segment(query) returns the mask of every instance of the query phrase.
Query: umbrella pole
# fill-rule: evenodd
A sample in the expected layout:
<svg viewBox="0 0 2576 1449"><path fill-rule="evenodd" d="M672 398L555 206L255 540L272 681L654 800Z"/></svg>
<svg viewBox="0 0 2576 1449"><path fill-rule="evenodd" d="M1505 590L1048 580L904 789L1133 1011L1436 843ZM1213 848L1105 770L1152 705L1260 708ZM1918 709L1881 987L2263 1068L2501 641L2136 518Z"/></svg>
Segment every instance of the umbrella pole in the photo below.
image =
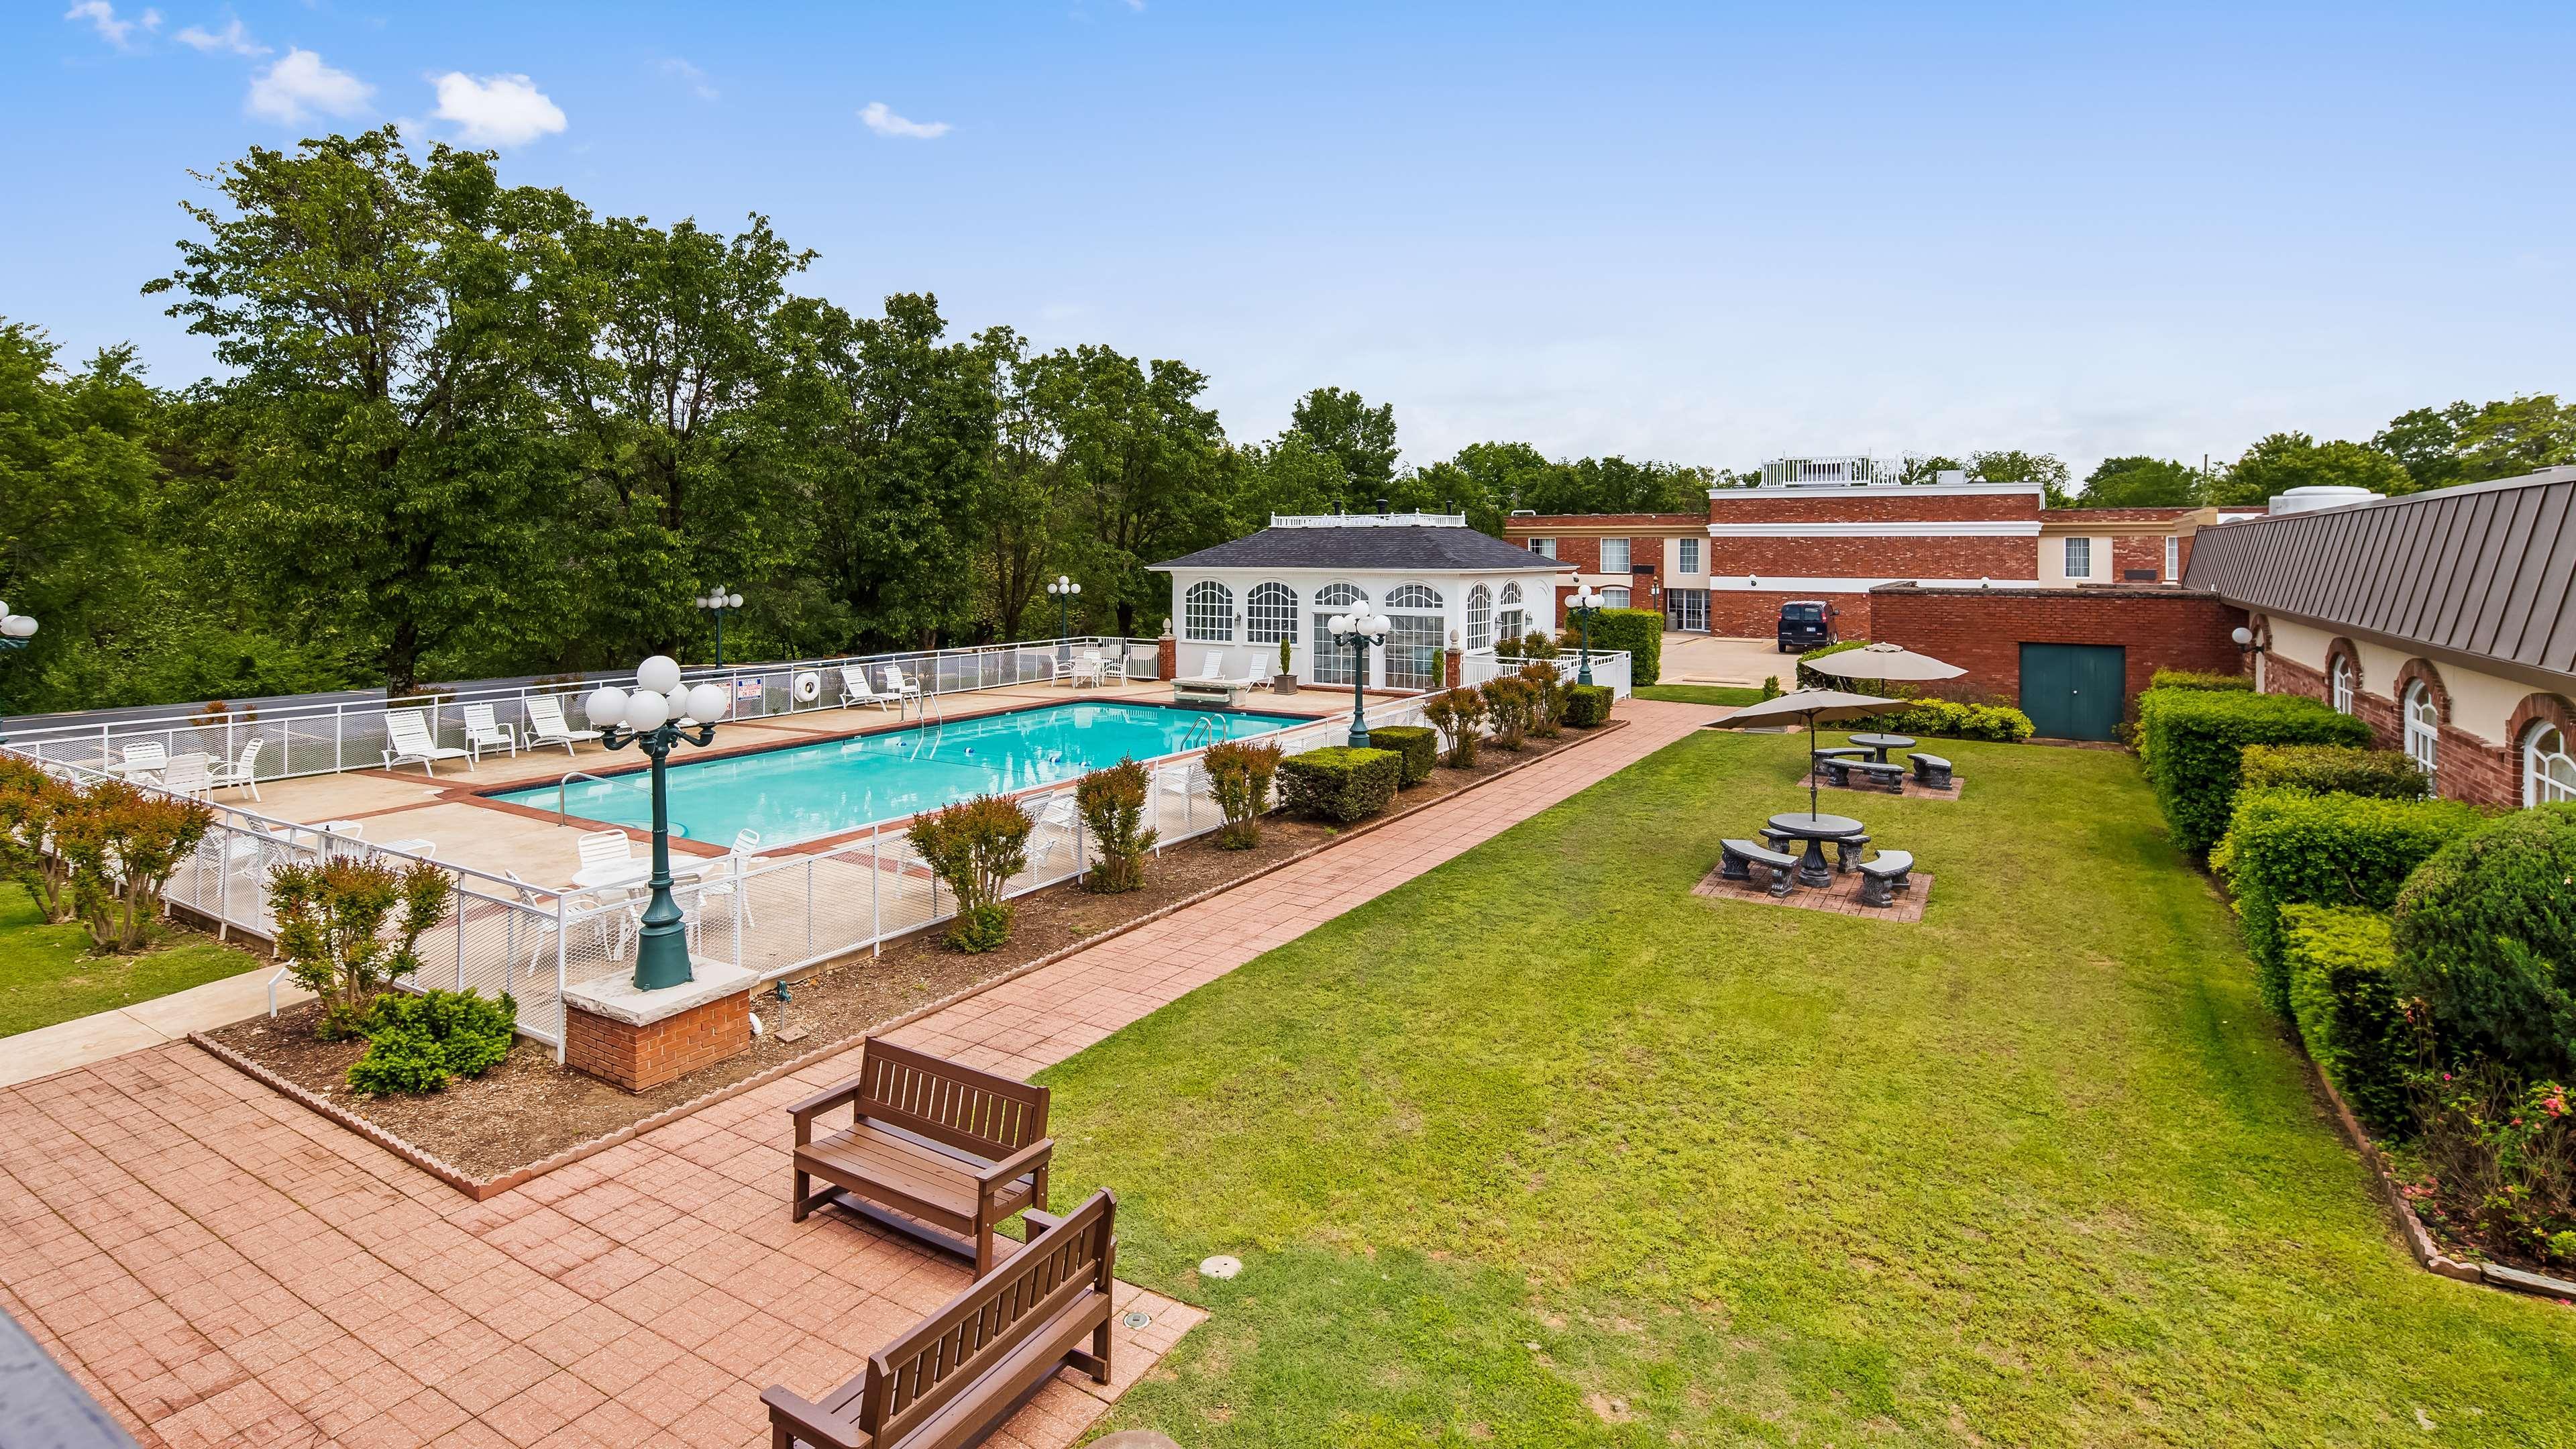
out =
<svg viewBox="0 0 2576 1449"><path fill-rule="evenodd" d="M1811 820L1819 814L1817 799L1818 783L1816 777L1816 767L1815 750L1817 741L1816 730L1816 712L1811 710L1807 714L1810 727L1810 767L1809 771L1811 800L1810 814Z"/></svg>

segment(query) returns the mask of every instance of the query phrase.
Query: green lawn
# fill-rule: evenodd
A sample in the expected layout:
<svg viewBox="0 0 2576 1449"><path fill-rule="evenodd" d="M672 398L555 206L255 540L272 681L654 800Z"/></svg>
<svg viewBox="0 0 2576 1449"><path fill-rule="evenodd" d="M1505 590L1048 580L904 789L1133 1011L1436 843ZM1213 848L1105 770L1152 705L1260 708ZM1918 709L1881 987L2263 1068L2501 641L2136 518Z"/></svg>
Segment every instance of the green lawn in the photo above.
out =
<svg viewBox="0 0 2576 1449"><path fill-rule="evenodd" d="M1720 841L1797 799L1804 738L1701 733L1054 1068L1058 1206L1092 1183L1120 1192L1121 1274L1214 1311L1106 1427L1159 1427L1190 1446L1826 1444L2539 1444L2576 1440L2576 1310L2438 1279L2410 1265L2352 1154L2311 1105L2298 1060L2263 1015L2224 903L2168 846L2132 757L2114 752L1945 744L1969 786L1959 802L1835 798L1940 878L1926 921L1914 926L1690 897ZM1222 1251L1248 1264L1233 1282L1200 1281L1192 1265Z"/></svg>
<svg viewBox="0 0 2576 1449"><path fill-rule="evenodd" d="M28 892L14 883L0 883L0 1037L143 1001L251 969L261 964L254 956L195 937L180 937L182 943L132 957L96 957L88 954L89 937L81 925L44 925Z"/></svg>
<svg viewBox="0 0 2576 1449"><path fill-rule="evenodd" d="M1637 698L1680 703L1727 706L1741 706L1758 702L1762 698L1760 688L1704 685L1654 685L1635 688L1632 692Z"/></svg>

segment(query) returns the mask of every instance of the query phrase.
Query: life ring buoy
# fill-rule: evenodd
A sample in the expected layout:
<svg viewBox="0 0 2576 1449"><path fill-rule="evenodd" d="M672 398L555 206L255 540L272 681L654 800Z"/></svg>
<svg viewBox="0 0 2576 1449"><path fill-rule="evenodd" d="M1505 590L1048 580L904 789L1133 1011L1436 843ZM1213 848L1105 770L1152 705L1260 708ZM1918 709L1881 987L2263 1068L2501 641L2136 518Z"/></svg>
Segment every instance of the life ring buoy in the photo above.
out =
<svg viewBox="0 0 2576 1449"><path fill-rule="evenodd" d="M821 678L818 672L806 671L796 675L793 684L793 698L800 703L811 703L818 699L821 691Z"/></svg>

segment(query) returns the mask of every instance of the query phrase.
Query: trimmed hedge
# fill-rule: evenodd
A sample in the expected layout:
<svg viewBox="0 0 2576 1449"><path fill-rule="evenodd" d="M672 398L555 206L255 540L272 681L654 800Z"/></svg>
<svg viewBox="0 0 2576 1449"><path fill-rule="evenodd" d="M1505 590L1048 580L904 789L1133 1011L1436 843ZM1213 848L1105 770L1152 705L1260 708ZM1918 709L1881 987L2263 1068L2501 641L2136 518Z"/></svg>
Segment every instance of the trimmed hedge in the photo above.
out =
<svg viewBox="0 0 2576 1449"><path fill-rule="evenodd" d="M2431 792L2431 779L2403 752L2334 745L2256 745L2243 750L2240 766L2240 789L2283 788L2316 793L2342 793L2392 799L2414 800L2427 798Z"/></svg>
<svg viewBox="0 0 2576 1449"><path fill-rule="evenodd" d="M2253 680L2247 675L2169 669L2158 669L2151 676L2150 688L2229 692L2250 692L2253 687Z"/></svg>
<svg viewBox="0 0 2576 1449"><path fill-rule="evenodd" d="M1630 687L1652 685L1659 681L1661 636L1664 618L1658 610L1613 608L1595 611L1589 630L1590 647L1597 650L1625 650L1631 655Z"/></svg>
<svg viewBox="0 0 2576 1449"><path fill-rule="evenodd" d="M2406 1021L2393 980L2395 961L2389 918L2375 910L2290 904L2282 912L2289 996L2297 1026L2310 1056L2352 1108L2371 1128L2388 1134L2406 1131L2412 1120L2404 1078L2411 1054Z"/></svg>
<svg viewBox="0 0 2576 1449"><path fill-rule="evenodd" d="M1395 751L1402 759L1400 786L1410 786L1428 779L1438 759L1439 735L1434 729L1422 726L1389 726L1373 728L1369 732L1373 747Z"/></svg>
<svg viewBox="0 0 2576 1449"><path fill-rule="evenodd" d="M1277 787L1284 810L1347 824L1383 811L1395 796L1402 775L1403 759L1396 751L1333 746L1292 756L1281 762Z"/></svg>
<svg viewBox="0 0 2576 1449"><path fill-rule="evenodd" d="M2211 863L2232 889L2264 1000L2281 1017L2293 1020L2288 967L2281 927L2282 911L2296 904L2390 910L2410 873L2448 844L2476 830L2484 819L2473 806L2446 800L2407 801L2270 788L2245 791L2237 796L2230 830Z"/></svg>
<svg viewBox="0 0 2576 1449"><path fill-rule="evenodd" d="M2224 834L2231 820L2244 747L2259 744L2335 744L2361 746L2371 741L2366 723L2301 696L2181 689L2150 690L2139 695L2139 747L2151 785L2178 846L2196 856L2204 855Z"/></svg>
<svg viewBox="0 0 2576 1449"><path fill-rule="evenodd" d="M1912 703L1905 709L1847 725L1854 731L1882 731L1918 737L1932 737L2014 743L2025 741L2035 733L2035 726L2026 714L2015 708L1927 698Z"/></svg>
<svg viewBox="0 0 2576 1449"><path fill-rule="evenodd" d="M2576 803L2559 803L2516 812L2448 845L2410 877L2395 903L2395 935L2400 993L2425 999L2444 1059L2459 1062L2485 1057L2526 1081L2564 1077L2576 1068Z"/></svg>
<svg viewBox="0 0 2576 1449"><path fill-rule="evenodd" d="M1566 689L1561 722L1568 726L1587 729L1599 727L1608 720L1615 696L1612 688L1596 685L1573 685Z"/></svg>

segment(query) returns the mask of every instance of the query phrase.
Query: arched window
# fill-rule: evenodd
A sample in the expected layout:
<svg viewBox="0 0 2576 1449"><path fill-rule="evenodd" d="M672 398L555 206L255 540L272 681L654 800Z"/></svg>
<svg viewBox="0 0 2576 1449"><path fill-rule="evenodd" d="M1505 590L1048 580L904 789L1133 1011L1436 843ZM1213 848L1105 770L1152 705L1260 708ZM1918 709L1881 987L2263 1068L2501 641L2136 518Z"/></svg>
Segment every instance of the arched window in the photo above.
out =
<svg viewBox="0 0 2576 1449"><path fill-rule="evenodd" d="M1514 582L1505 585L1500 595L1500 610L1497 623L1497 641L1500 652L1507 655L1516 655L1520 643L1529 630L1521 586Z"/></svg>
<svg viewBox="0 0 2576 1449"><path fill-rule="evenodd" d="M1445 602L1437 591L1421 584L1406 584L1390 592L1385 610L1392 626L1384 646L1384 683L1392 689L1427 689L1443 687L1446 682L1444 651L1446 640Z"/></svg>
<svg viewBox="0 0 2576 1449"><path fill-rule="evenodd" d="M1193 642L1230 643L1233 639L1231 591L1222 584L1212 580L1204 580L1191 586L1185 596L1184 639Z"/></svg>
<svg viewBox="0 0 2576 1449"><path fill-rule="evenodd" d="M2439 728L2439 713L2429 685L2419 680L2408 687L2403 704L2405 752L2423 769L2428 778L2436 775Z"/></svg>
<svg viewBox="0 0 2576 1449"><path fill-rule="evenodd" d="M1479 584L1471 588L1467 601L1466 616L1466 648L1473 650L1485 649L1492 644L1492 595L1487 585Z"/></svg>
<svg viewBox="0 0 2576 1449"><path fill-rule="evenodd" d="M1284 583L1266 582L1254 587L1247 596L1248 641L1255 644L1274 644L1295 636L1297 603L1295 591Z"/></svg>
<svg viewBox="0 0 2576 1449"><path fill-rule="evenodd" d="M2526 731L2523 749L2524 805L2533 806L2556 802L2576 801L2576 757L2571 757L2567 734L2563 729L2546 721L2537 721Z"/></svg>
<svg viewBox="0 0 2576 1449"><path fill-rule="evenodd" d="M1353 679L1352 655L1350 650L1336 645L1328 621L1334 616L1366 602L1366 595L1355 586L1345 583L1334 583L1317 592L1310 615L1313 679L1319 684L1350 684Z"/></svg>
<svg viewBox="0 0 2576 1449"><path fill-rule="evenodd" d="M2348 716L2354 712L2354 666L2349 656L2338 653L2331 664L2330 689L2332 708Z"/></svg>

